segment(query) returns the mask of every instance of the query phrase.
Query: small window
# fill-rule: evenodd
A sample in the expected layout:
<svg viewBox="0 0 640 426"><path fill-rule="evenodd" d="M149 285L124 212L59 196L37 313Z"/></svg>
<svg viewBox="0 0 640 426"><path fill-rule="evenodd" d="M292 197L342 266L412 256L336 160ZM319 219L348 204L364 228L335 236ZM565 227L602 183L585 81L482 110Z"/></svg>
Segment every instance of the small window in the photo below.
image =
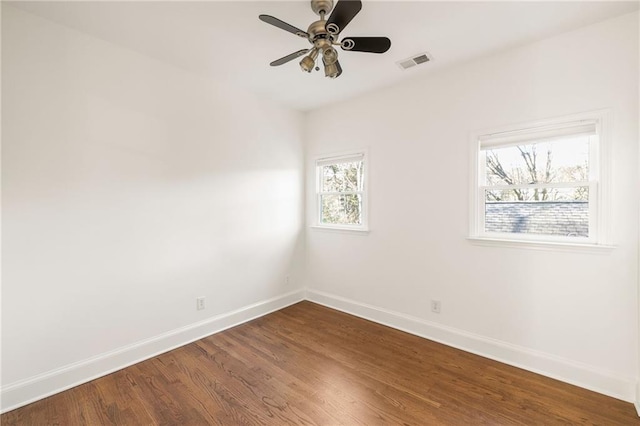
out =
<svg viewBox="0 0 640 426"><path fill-rule="evenodd" d="M601 152L603 143L602 114L590 114L580 119L576 116L515 127L505 131L487 133L475 137L476 162L477 168L474 191L472 236L497 239L592 244L602 244L604 240L603 196Z"/></svg>
<svg viewBox="0 0 640 426"><path fill-rule="evenodd" d="M358 152L353 154L322 158L316 161L317 181L316 185L317 199L317 226L341 229L366 230L367 226L366 171L366 157L364 152Z"/></svg>

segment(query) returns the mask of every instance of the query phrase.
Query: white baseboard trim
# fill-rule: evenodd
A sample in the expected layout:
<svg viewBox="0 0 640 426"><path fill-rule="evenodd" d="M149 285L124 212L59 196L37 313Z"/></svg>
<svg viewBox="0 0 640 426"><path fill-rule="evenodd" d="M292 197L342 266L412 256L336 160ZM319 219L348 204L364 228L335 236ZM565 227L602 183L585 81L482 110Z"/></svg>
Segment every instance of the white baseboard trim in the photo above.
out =
<svg viewBox="0 0 640 426"><path fill-rule="evenodd" d="M636 392L634 405L637 413L640 418L640 380L636 385Z"/></svg>
<svg viewBox="0 0 640 426"><path fill-rule="evenodd" d="M483 336L439 324L401 313L365 304L328 293L307 289L307 300L378 323L481 356L565 382L625 401L633 403L636 399L635 380L618 377L588 365ZM636 401L636 408L640 405Z"/></svg>
<svg viewBox="0 0 640 426"><path fill-rule="evenodd" d="M0 388L0 414L9 411L98 378L192 342L294 304L305 299L305 290L300 290L263 301L183 327L165 333L124 347L29 378Z"/></svg>

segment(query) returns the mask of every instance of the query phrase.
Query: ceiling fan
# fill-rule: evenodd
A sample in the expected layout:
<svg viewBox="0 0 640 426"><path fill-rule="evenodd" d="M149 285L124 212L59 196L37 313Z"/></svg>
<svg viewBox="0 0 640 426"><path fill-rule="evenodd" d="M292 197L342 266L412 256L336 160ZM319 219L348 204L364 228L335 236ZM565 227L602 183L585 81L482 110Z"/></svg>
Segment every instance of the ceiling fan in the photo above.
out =
<svg viewBox="0 0 640 426"><path fill-rule="evenodd" d="M274 17L269 15L259 15L259 19L267 23L306 39L311 43L313 47L297 51L270 63L271 66L278 66L286 63L301 56L306 55L299 64L302 70L310 73L313 69L320 70L316 65L316 60L320 54L324 65L325 77L336 78L341 75L342 69L338 60L338 53L333 46L339 46L346 51L355 51L373 53L384 53L391 47L391 40L386 37L345 37L339 43L338 39L341 32L362 8L361 0L339 0L333 9L333 0L311 0L311 8L313 12L320 16L320 20L311 23L306 32ZM325 16L330 12L329 18L325 20Z"/></svg>

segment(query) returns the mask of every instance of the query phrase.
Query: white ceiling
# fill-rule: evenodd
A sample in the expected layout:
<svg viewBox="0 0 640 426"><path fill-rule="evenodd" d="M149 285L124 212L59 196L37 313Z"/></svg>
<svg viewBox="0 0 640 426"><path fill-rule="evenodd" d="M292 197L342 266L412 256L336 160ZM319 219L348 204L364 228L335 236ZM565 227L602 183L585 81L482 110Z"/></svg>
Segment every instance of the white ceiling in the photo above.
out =
<svg viewBox="0 0 640 426"><path fill-rule="evenodd" d="M298 1L110 2L14 2L10 4L29 12L188 70L254 91L295 109L309 110L464 61L527 43L637 10L640 2L490 2L364 1L362 10L342 33L346 36L387 35L392 41L392 48L383 55L339 51L343 74L336 80L325 78L323 72L303 73L295 60L279 67L269 67L271 61L309 46L308 42L294 35L259 21L258 14L269 14L304 30L318 17L310 10L309 1ZM433 62L404 71L400 70L394 62L424 51L428 52L435 58Z"/></svg>

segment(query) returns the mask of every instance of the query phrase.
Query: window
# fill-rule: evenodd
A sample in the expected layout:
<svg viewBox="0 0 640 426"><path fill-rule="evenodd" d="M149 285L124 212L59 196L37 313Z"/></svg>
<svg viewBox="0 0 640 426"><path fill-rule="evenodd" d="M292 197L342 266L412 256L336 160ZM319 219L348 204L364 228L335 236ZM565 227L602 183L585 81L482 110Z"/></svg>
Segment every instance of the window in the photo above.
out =
<svg viewBox="0 0 640 426"><path fill-rule="evenodd" d="M358 152L345 155L321 158L316 161L316 172L317 180L316 184L317 202L317 226L330 228L358 230L367 230L366 158L366 152Z"/></svg>
<svg viewBox="0 0 640 426"><path fill-rule="evenodd" d="M606 243L605 222L603 173L604 141L603 125L606 115L604 111L516 126L474 136L474 162L476 167L471 231L472 237L489 239L560 243L601 244Z"/></svg>

